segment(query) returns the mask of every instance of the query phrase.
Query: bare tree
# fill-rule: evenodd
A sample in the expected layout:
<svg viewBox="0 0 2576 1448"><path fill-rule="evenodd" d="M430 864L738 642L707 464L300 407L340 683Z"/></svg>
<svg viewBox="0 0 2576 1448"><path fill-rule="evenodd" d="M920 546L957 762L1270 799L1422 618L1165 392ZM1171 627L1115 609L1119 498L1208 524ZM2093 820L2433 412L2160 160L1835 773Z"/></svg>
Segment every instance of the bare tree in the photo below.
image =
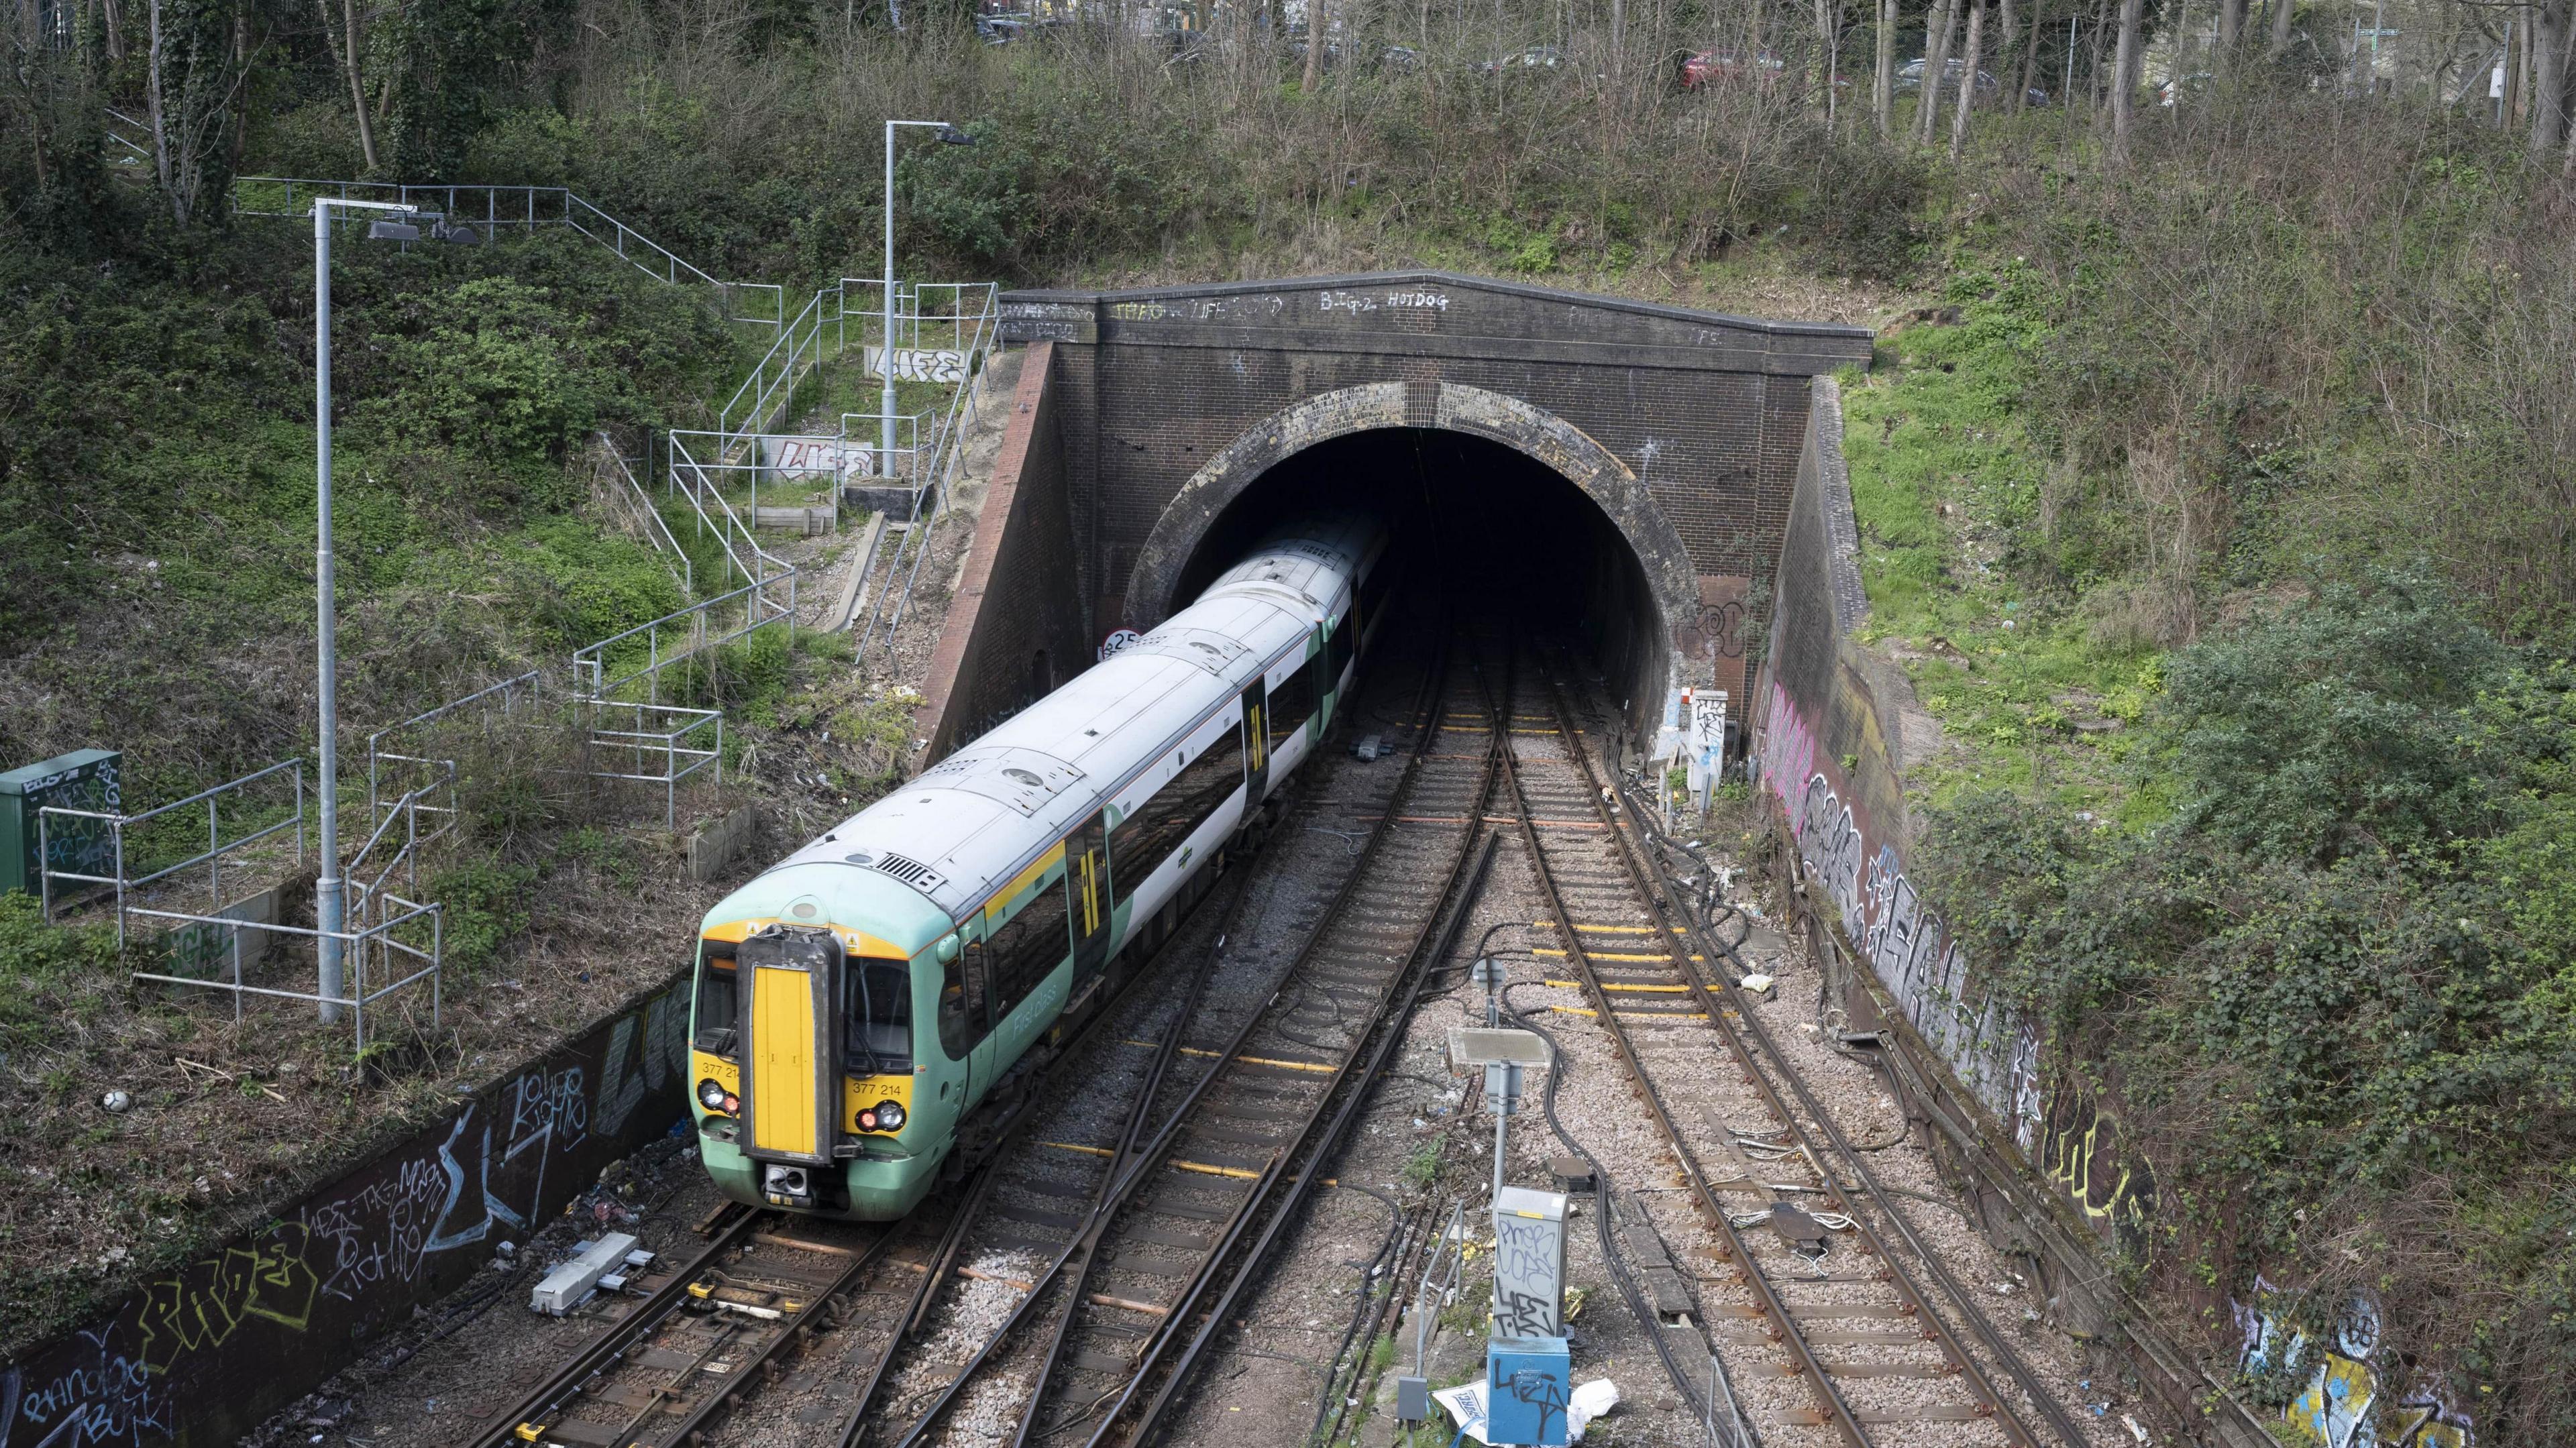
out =
<svg viewBox="0 0 2576 1448"><path fill-rule="evenodd" d="M2547 152L2568 139L2567 116L2571 47L2576 45L2576 24L2571 24L2571 9L2576 9L2576 0L2558 0L2553 4L2543 4L2533 7L2531 42L2535 63L2531 94L2529 145L2534 156Z"/></svg>
<svg viewBox="0 0 2576 1448"><path fill-rule="evenodd" d="M1916 143L1928 146L1935 140L1941 88L1946 73L1952 33L1955 29L1959 0L1938 0L1927 25L1927 48L1918 92L1918 110L1915 122Z"/></svg>
<svg viewBox="0 0 2576 1448"><path fill-rule="evenodd" d="M2217 44L2222 65L2232 61L2240 41L2246 13L2246 0L2218 0Z"/></svg>
<svg viewBox="0 0 2576 1448"><path fill-rule="evenodd" d="M2134 120L2135 91L2137 87L2136 70L2141 60L2140 32L2144 0L2121 0L2115 50L2115 58L2110 83L2110 105L2112 116L2111 161L2116 165L2125 165L2129 157L2129 142Z"/></svg>
<svg viewBox="0 0 2576 1448"><path fill-rule="evenodd" d="M1980 0L1970 0L1964 60L1948 149L1953 160L1960 155L1967 132L1978 77L1985 5Z"/></svg>
<svg viewBox="0 0 2576 1448"><path fill-rule="evenodd" d="M1301 90L1311 94L1318 86L1322 61L1327 15L1324 0L1306 0L1307 20L1307 45Z"/></svg>
<svg viewBox="0 0 2576 1448"><path fill-rule="evenodd" d="M362 78L361 57L363 50L362 17L355 0L341 0L342 23L338 44L333 46L343 58L343 69L350 91L365 166L371 174L378 169L379 163ZM315 0L327 40L332 36L332 18L330 0Z"/></svg>
<svg viewBox="0 0 2576 1448"><path fill-rule="evenodd" d="M2287 54L2292 38L2294 14L2294 0L2273 0L2273 10L2267 57L2276 61Z"/></svg>
<svg viewBox="0 0 2576 1448"><path fill-rule="evenodd" d="M1894 52L1899 0L1878 0L1872 103L1877 129L1882 138L1891 136L1895 64Z"/></svg>

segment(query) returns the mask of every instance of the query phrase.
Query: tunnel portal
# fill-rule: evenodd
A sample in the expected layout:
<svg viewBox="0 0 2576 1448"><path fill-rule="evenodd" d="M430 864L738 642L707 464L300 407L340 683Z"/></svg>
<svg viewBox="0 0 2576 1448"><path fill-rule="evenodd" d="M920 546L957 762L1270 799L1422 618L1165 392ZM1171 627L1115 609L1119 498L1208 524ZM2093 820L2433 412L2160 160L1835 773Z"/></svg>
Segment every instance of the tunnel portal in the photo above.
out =
<svg viewBox="0 0 2576 1448"><path fill-rule="evenodd" d="M992 487L933 671L924 729L934 758L1087 665L1113 631L1150 628L1181 606L1264 526L1301 508L1359 497L1390 510L1408 557L1453 560L1584 634L1599 666L1620 682L1631 728L1649 727L1681 684L1744 691L1746 642L1760 635L1763 582L1778 553L1806 437L1810 379L1870 358L1866 328L1767 321L1432 271L1103 292L1029 291L1003 295L1001 338L1028 345Z"/></svg>

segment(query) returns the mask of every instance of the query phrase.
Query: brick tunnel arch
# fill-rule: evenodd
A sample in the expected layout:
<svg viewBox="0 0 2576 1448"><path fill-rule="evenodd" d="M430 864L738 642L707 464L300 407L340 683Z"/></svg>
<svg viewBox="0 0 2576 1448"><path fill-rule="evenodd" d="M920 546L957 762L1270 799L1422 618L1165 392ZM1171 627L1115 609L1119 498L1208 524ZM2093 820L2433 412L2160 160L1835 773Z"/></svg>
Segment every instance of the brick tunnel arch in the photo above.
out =
<svg viewBox="0 0 2576 1448"><path fill-rule="evenodd" d="M1171 614L1198 551L1219 519L1265 475L1298 454L1333 440L1371 431L1426 429L1459 433L1508 447L1566 481L1590 501L1631 553L1653 611L1651 634L1660 647L1642 651L1629 709L1632 726L1660 707L1664 686L1689 679L1685 660L1697 652L1694 628L1700 605L1696 573L1682 537L1634 472L1613 453L1561 416L1507 395L1461 384L1385 382L1350 387L1306 397L1270 416L1212 456L1179 490L1158 516L1127 581L1124 612L1128 626L1147 630Z"/></svg>

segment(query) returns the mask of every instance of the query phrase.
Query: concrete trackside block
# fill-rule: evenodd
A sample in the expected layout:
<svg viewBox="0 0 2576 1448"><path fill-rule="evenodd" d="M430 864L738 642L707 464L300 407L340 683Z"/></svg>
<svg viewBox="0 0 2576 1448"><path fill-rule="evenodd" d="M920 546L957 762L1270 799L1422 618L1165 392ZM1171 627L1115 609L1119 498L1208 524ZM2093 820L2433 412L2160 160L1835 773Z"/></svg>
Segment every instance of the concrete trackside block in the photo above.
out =
<svg viewBox="0 0 2576 1448"><path fill-rule="evenodd" d="M689 837L687 844L687 861L690 874L695 881L706 882L718 878L751 843L756 833L757 813L754 807L746 805L704 825Z"/></svg>
<svg viewBox="0 0 2576 1448"><path fill-rule="evenodd" d="M610 1233L584 1246L576 1255L551 1271L532 1292L531 1310L561 1317L592 1292L605 1277L625 1266L628 1254L636 1249L639 1239L628 1233Z"/></svg>

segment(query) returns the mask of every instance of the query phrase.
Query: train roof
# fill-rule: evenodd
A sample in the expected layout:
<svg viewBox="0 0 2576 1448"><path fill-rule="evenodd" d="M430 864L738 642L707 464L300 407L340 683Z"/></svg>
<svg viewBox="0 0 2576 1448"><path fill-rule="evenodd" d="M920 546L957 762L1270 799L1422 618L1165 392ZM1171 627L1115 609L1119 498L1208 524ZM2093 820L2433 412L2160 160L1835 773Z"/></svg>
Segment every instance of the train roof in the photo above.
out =
<svg viewBox="0 0 2576 1448"><path fill-rule="evenodd" d="M1365 520L1336 520L1259 546L1217 580L1197 603L789 856L709 912L710 926L768 907L790 873L801 883L828 880L832 871L862 872L906 886L947 916L929 929L931 939L1023 870L1034 855L1066 834L1208 715L1240 692L1275 658L1304 656L1299 644L1334 613L1344 580L1361 566L1378 535ZM885 932L835 915L835 924ZM897 940L915 951L930 941Z"/></svg>

